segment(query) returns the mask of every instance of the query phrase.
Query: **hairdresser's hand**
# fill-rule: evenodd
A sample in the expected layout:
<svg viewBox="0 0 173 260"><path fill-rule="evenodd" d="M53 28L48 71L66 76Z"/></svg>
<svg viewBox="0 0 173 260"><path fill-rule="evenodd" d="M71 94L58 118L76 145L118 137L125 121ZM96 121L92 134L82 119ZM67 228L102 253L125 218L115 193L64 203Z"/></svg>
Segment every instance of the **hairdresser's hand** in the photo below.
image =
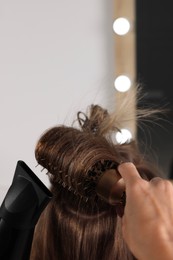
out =
<svg viewBox="0 0 173 260"><path fill-rule="evenodd" d="M173 260L173 186L170 181L156 177L149 182L141 178L135 166L131 163L123 163L117 168L123 178L126 186L126 204L124 214L122 221L123 236L129 248L138 260Z"/></svg>

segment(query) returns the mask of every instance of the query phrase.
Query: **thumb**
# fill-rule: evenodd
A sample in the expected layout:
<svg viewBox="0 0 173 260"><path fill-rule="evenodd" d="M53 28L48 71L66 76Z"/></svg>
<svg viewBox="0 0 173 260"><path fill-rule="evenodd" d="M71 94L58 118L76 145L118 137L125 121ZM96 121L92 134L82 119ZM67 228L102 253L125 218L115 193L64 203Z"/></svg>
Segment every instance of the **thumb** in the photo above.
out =
<svg viewBox="0 0 173 260"><path fill-rule="evenodd" d="M118 171L119 173L122 177L126 185L126 186L133 185L137 180L142 179L134 164L130 162L125 162L127 163L123 163L118 166Z"/></svg>

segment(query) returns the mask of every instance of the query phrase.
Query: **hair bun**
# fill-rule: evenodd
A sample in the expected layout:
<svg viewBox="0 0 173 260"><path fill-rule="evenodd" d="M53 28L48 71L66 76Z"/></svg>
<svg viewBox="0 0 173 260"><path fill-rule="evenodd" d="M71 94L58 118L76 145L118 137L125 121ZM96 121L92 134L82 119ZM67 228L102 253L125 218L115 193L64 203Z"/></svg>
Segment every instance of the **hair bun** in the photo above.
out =
<svg viewBox="0 0 173 260"><path fill-rule="evenodd" d="M83 131L89 132L95 135L97 135L101 134L102 131L101 131L103 123L109 116L108 111L105 109L104 109L98 105L91 105L89 109L89 113L88 117L85 113L81 112L78 112L77 117L78 122L80 126Z"/></svg>

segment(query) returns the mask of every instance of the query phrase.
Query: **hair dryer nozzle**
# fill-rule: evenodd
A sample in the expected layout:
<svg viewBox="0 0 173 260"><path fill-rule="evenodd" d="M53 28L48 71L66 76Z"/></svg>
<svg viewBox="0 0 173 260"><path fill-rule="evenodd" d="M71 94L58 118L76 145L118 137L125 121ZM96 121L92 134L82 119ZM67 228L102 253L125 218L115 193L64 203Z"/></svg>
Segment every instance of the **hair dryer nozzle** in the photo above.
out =
<svg viewBox="0 0 173 260"><path fill-rule="evenodd" d="M7 259L10 260L28 260L29 258L33 235L34 229L37 222L42 212L50 200L52 196L51 192L47 188L38 178L26 164L22 161L18 161L12 183L5 197L0 209L0 242L1 246L0 253L0 259L3 260Z"/></svg>

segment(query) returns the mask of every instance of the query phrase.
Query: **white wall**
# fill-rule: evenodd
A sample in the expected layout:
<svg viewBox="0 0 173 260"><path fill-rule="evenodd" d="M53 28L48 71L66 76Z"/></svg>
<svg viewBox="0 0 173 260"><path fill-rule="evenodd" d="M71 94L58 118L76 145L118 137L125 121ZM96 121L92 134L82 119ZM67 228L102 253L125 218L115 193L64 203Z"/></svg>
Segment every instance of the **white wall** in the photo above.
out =
<svg viewBox="0 0 173 260"><path fill-rule="evenodd" d="M16 162L20 159L25 161L33 171L37 173L38 169L35 169L36 162L34 156L34 148L37 140L42 132L46 129L56 124L63 123L70 124L75 116L75 112L86 107L93 102L108 105L114 92L113 83L114 59L113 49L114 47L112 27L113 17L113 0L71 0L30 0L26 1L22 0L0 0L0 118L1 122L0 127L0 187L3 195L6 189L10 184L15 170ZM39 170L38 176L47 184L42 174Z"/></svg>

